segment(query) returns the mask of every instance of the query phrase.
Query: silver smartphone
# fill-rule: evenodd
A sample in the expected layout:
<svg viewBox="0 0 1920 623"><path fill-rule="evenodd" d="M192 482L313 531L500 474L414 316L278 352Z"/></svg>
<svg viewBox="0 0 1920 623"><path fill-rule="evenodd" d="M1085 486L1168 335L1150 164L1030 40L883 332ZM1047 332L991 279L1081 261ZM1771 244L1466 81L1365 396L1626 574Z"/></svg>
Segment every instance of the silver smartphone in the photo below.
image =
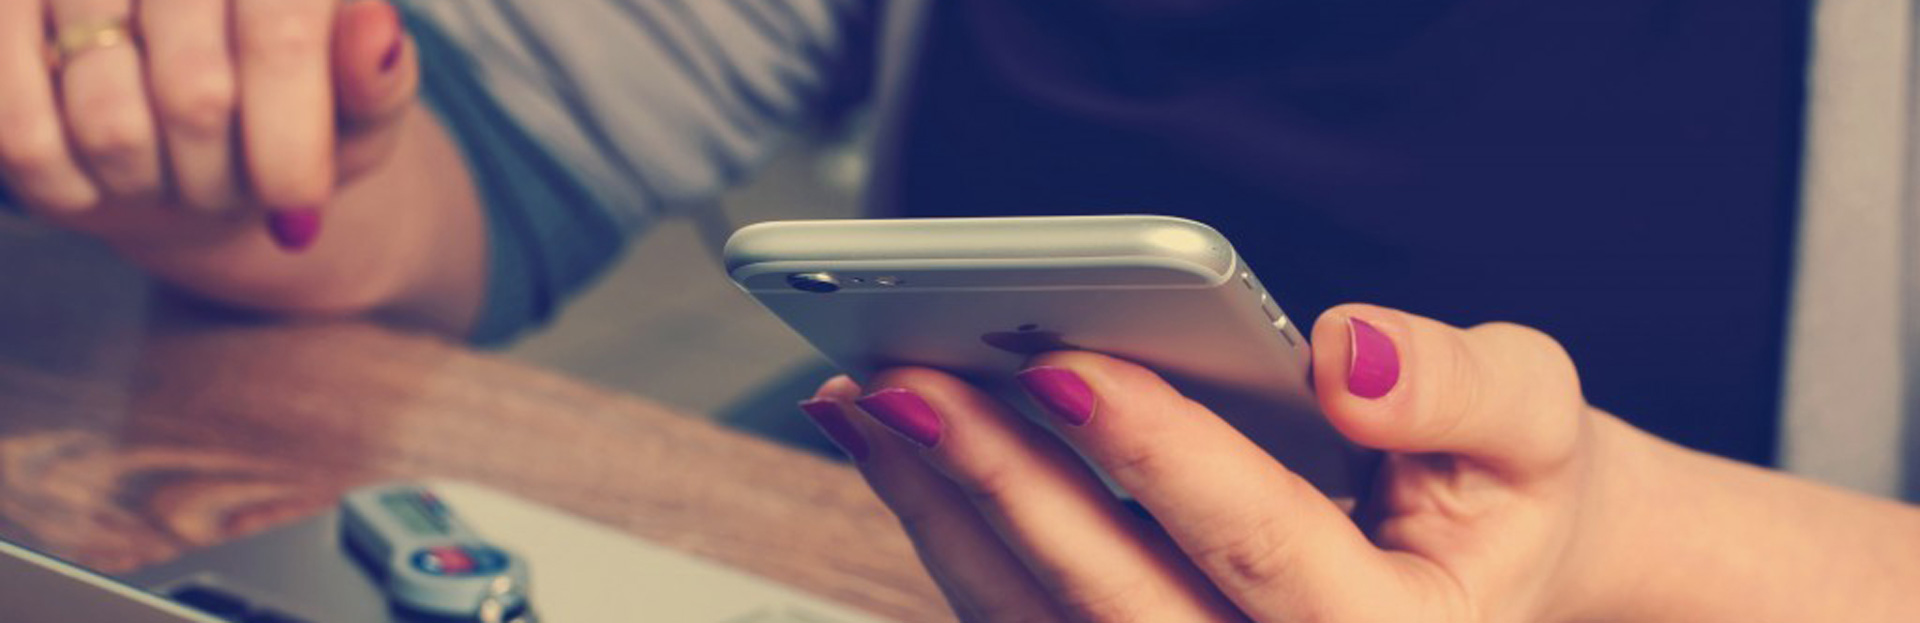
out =
<svg viewBox="0 0 1920 623"><path fill-rule="evenodd" d="M1184 393L1208 406L1290 467L1335 496L1351 494L1358 454L1320 418L1311 395L1309 343L1223 236L1204 224L1171 216L1101 216L798 221L760 223L740 229L727 243L724 255L730 278L857 381L892 365L920 365L947 370L1003 395L1015 395L1010 379L1034 354L1063 348L1096 351L1142 364L1162 374Z"/></svg>

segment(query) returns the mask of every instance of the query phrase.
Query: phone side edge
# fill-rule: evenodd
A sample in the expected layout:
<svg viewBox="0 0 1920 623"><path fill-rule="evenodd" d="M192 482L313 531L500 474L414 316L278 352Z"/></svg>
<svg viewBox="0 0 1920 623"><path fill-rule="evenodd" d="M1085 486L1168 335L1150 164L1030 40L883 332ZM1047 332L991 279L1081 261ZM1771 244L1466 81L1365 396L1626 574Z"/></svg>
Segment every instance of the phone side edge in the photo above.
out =
<svg viewBox="0 0 1920 623"><path fill-rule="evenodd" d="M722 252L725 270L736 283L743 283L752 266L765 264L843 266L871 260L926 265L944 264L984 266L995 263L1039 262L1063 267L1110 264L1117 260L1181 268L1214 283L1231 278L1239 268L1239 260L1230 242L1217 230L1193 220L1151 215L1116 215L1112 216L1008 217L961 219L899 219L783 221L760 223L741 228L730 237Z"/></svg>

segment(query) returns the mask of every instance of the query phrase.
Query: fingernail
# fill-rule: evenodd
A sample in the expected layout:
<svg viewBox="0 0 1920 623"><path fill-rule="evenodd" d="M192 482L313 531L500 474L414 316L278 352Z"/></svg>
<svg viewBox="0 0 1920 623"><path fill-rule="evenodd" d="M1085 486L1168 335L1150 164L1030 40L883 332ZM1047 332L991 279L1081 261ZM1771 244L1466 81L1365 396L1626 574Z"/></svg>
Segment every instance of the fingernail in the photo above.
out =
<svg viewBox="0 0 1920 623"><path fill-rule="evenodd" d="M1391 391L1397 383L1400 369L1398 354L1392 341L1374 326L1357 317L1349 317L1350 354L1348 384L1350 393L1363 398L1374 399L1382 397Z"/></svg>
<svg viewBox="0 0 1920 623"><path fill-rule="evenodd" d="M1065 368L1042 366L1022 371L1015 376L1018 382L1044 407L1069 425L1080 426L1088 422L1093 415L1097 404L1096 397L1090 386L1077 373Z"/></svg>
<svg viewBox="0 0 1920 623"><path fill-rule="evenodd" d="M275 243L283 249L296 252L304 250L311 246L320 233L322 220L320 210L312 208L271 212L268 216L268 228Z"/></svg>
<svg viewBox="0 0 1920 623"><path fill-rule="evenodd" d="M942 437L942 424L938 415L926 401L908 389L892 388L877 392L856 400L856 404L889 428L924 448L934 448Z"/></svg>
<svg viewBox="0 0 1920 623"><path fill-rule="evenodd" d="M383 54L379 62L379 68L382 73L391 72L398 64L404 52L406 38L404 32L396 33L396 39Z"/></svg>
<svg viewBox="0 0 1920 623"><path fill-rule="evenodd" d="M820 430L844 452L856 461L865 461L869 454L869 448L865 439L836 403L830 400L817 398L799 402L799 407Z"/></svg>

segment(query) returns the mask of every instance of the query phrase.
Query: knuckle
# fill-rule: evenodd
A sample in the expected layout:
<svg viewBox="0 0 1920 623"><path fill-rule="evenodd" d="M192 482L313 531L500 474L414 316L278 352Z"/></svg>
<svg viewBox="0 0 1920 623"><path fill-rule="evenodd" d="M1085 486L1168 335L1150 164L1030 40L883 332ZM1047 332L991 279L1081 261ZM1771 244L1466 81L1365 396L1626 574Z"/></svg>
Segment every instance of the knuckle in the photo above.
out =
<svg viewBox="0 0 1920 623"><path fill-rule="evenodd" d="M1518 342L1536 358L1535 370L1542 373L1546 380L1561 383L1572 383L1577 389L1577 377L1572 357L1563 344L1542 331L1518 325L1510 325L1512 334L1510 338Z"/></svg>
<svg viewBox="0 0 1920 623"><path fill-rule="evenodd" d="M1444 362L1443 372L1424 395L1408 425L1424 437L1431 439L1449 435L1473 414L1481 410L1487 400L1485 388L1490 381L1486 376L1487 370L1480 353L1468 339L1466 334L1448 333L1449 345L1442 350Z"/></svg>
<svg viewBox="0 0 1920 623"><path fill-rule="evenodd" d="M65 139L58 132L42 131L0 133L0 177L11 179L20 186L13 189L24 204L56 213L67 213L81 211L96 204L100 199L96 190L72 168L65 146Z"/></svg>
<svg viewBox="0 0 1920 623"><path fill-rule="evenodd" d="M66 157L64 140L59 133L46 125L0 120L0 166L13 175L24 178L40 177L53 173Z"/></svg>
<svg viewBox="0 0 1920 623"><path fill-rule="evenodd" d="M1093 585L1081 584L1068 586L1056 591L1055 599L1066 614L1074 620L1103 623L1128 623L1145 620L1145 612L1141 606L1144 598L1150 598L1152 589L1144 580L1136 579L1129 582Z"/></svg>
<svg viewBox="0 0 1920 623"><path fill-rule="evenodd" d="M86 210L99 204L102 198L97 188L81 180L77 180L64 184L45 184L15 188L23 205L33 212L54 215L72 214Z"/></svg>
<svg viewBox="0 0 1920 623"><path fill-rule="evenodd" d="M1564 349L1555 339L1543 332L1528 326L1507 322L1491 322L1475 326L1468 331L1484 336L1493 341L1524 349L1528 352L1533 353L1564 356Z"/></svg>
<svg viewBox="0 0 1920 623"><path fill-rule="evenodd" d="M1101 459L1101 465L1112 478L1130 488L1142 483L1159 482L1167 471L1165 456L1150 443L1117 443L1107 451Z"/></svg>
<svg viewBox="0 0 1920 623"><path fill-rule="evenodd" d="M226 133L231 124L237 103L237 91L231 74L223 70L205 72L183 73L186 78L174 81L165 89L156 93L162 115L170 131L187 133L193 138L217 138Z"/></svg>
<svg viewBox="0 0 1920 623"><path fill-rule="evenodd" d="M1235 527L1212 532L1223 536L1216 541L1199 547L1192 554L1193 559L1205 569L1221 584L1235 588L1252 588L1274 586L1289 582L1294 569L1288 562L1292 559L1290 553L1294 546L1279 519L1271 515L1258 515L1253 519L1234 522L1214 522Z"/></svg>
<svg viewBox="0 0 1920 623"><path fill-rule="evenodd" d="M79 150L90 158L111 161L118 161L136 156L154 146L154 132L147 108L140 100L138 93L119 89L111 89L88 94L75 102L70 111L73 119L85 121L71 124L74 141Z"/></svg>
<svg viewBox="0 0 1920 623"><path fill-rule="evenodd" d="M124 84L92 84L70 83L65 90L67 122L78 130L91 126L98 120L119 120L147 113L147 105L142 91Z"/></svg>
<svg viewBox="0 0 1920 623"><path fill-rule="evenodd" d="M73 214L91 208L99 203L97 195L70 192L62 195L38 197L34 199L39 205L50 212L57 214Z"/></svg>
<svg viewBox="0 0 1920 623"><path fill-rule="evenodd" d="M152 127L143 120L122 115L99 118L85 126L86 130L76 131L76 140L84 151L92 158L109 163L124 163L133 161L153 149L155 143Z"/></svg>
<svg viewBox="0 0 1920 623"><path fill-rule="evenodd" d="M908 365L888 368L875 375L871 384L873 389L904 388L919 391L945 382L948 377L942 372L926 367Z"/></svg>
<svg viewBox="0 0 1920 623"><path fill-rule="evenodd" d="M238 193L231 188L220 184L187 182L181 181L176 184L181 205L191 211L203 213L215 213L231 211L239 206Z"/></svg>
<svg viewBox="0 0 1920 623"><path fill-rule="evenodd" d="M1017 500L1018 483L1023 480L1012 466L1015 462L995 461L983 466L968 466L960 468L961 472L954 480L976 508L1000 512L1006 512Z"/></svg>
<svg viewBox="0 0 1920 623"><path fill-rule="evenodd" d="M892 503L890 507L905 533L917 539L941 534L955 520L948 513L942 512L932 505Z"/></svg>
<svg viewBox="0 0 1920 623"><path fill-rule="evenodd" d="M1482 370L1488 374L1507 373L1519 389L1531 390L1515 394L1540 392L1580 394L1578 375L1571 356L1562 344L1548 334L1534 328L1512 323L1496 322L1476 326L1469 331L1493 346L1511 354L1513 364L1510 370Z"/></svg>

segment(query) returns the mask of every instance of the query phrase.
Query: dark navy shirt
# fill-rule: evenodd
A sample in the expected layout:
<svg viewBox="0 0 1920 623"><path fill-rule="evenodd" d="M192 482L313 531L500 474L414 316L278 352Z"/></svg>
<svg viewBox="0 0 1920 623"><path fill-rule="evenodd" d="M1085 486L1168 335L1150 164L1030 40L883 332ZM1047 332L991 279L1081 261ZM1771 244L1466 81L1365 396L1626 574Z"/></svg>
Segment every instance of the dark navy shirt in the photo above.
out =
<svg viewBox="0 0 1920 623"><path fill-rule="evenodd" d="M1809 6L1797 0L1611 0L1606 2L1201 0L969 0L935 3L906 122L896 195L878 199L914 216L1146 212L1197 218L1225 232L1287 310L1303 322L1340 302L1361 301L1397 307L1455 324L1512 321L1540 328L1562 341L1578 362L1588 400L1662 436L1720 454L1766 464L1774 454L1792 243Z"/></svg>

